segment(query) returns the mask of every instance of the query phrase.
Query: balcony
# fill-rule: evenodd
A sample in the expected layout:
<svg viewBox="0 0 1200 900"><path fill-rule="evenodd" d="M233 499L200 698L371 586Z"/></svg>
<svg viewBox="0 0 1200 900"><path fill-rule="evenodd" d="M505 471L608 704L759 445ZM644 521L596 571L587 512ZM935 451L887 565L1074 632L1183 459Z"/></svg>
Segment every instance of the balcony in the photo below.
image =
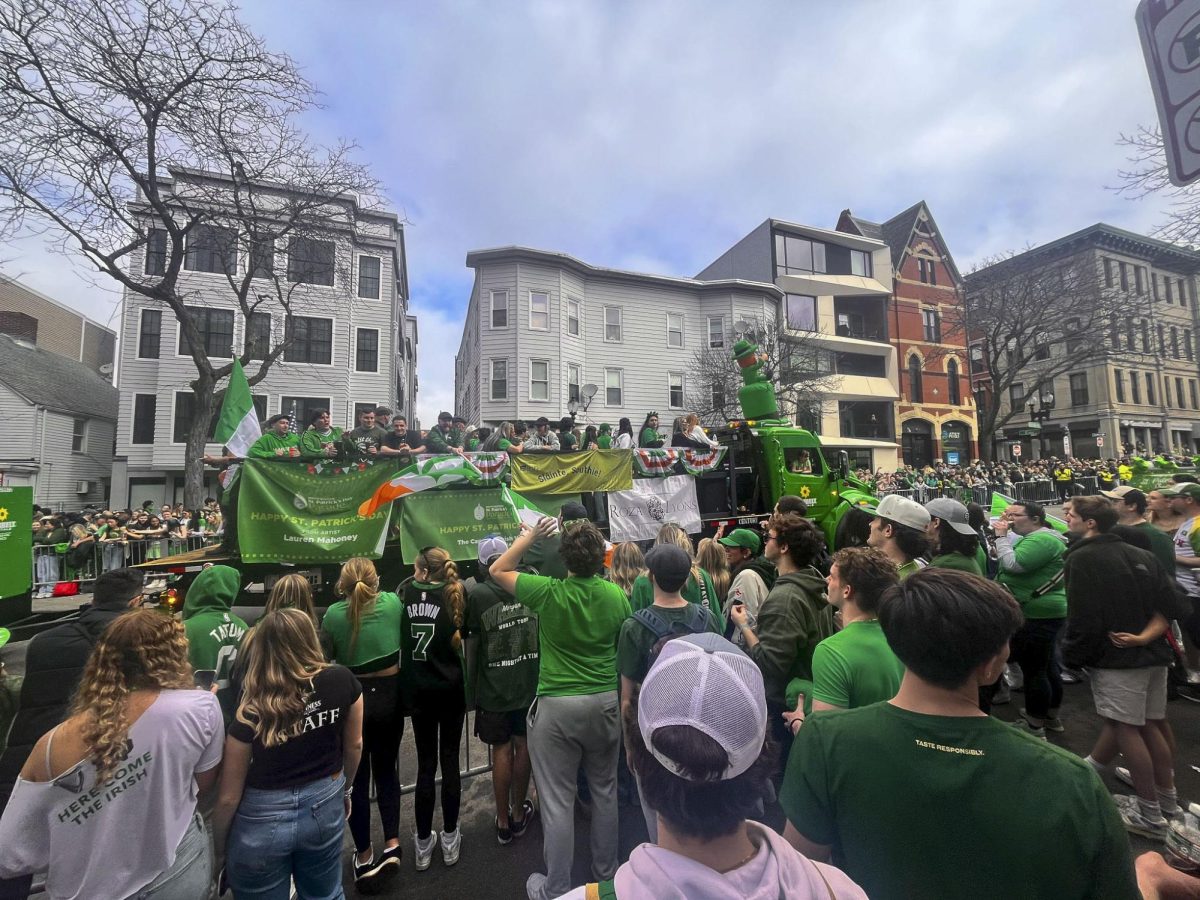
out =
<svg viewBox="0 0 1200 900"><path fill-rule="evenodd" d="M838 406L841 436L864 439L887 440L894 440L894 429L892 423L892 413L893 405L889 402L863 401L841 401Z"/></svg>
<svg viewBox="0 0 1200 900"><path fill-rule="evenodd" d="M881 297L839 297L834 299L835 327L835 334L840 337L879 342L888 342L886 303Z"/></svg>

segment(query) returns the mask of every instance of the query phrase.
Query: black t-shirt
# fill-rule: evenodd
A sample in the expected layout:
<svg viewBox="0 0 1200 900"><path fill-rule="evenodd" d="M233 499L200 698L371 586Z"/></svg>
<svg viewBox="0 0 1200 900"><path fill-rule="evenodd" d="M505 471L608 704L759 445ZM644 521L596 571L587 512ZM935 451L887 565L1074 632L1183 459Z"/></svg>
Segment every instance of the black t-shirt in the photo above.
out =
<svg viewBox="0 0 1200 900"><path fill-rule="evenodd" d="M406 444L410 447L417 446L421 446L421 437L419 432L413 432L407 431L399 433L392 431L382 438L382 445L394 450L399 450L402 444Z"/></svg>
<svg viewBox="0 0 1200 900"><path fill-rule="evenodd" d="M425 584L412 580L405 585L403 594L404 612L401 629L402 649L401 673L406 705L410 710L442 705L447 692L464 697L462 658L452 643L455 626L449 605L443 595L442 585Z"/></svg>
<svg viewBox="0 0 1200 900"><path fill-rule="evenodd" d="M331 776L342 770L344 720L350 708L362 693L357 679L346 667L331 665L319 672L313 680L313 689L307 698L302 731L282 744L267 748L255 737L253 727L235 717L228 730L229 737L252 745L250 766L246 778L246 787L268 790L290 788L310 783L320 778Z"/></svg>

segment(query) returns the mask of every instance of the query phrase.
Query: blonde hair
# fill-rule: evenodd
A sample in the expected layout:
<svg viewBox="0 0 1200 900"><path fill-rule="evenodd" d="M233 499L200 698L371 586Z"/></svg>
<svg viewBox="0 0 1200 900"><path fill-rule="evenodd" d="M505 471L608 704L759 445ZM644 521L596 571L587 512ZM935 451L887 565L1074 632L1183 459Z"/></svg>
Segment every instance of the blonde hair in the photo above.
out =
<svg viewBox="0 0 1200 900"><path fill-rule="evenodd" d="M105 629L91 653L73 700L70 714L81 718L81 735L97 774L96 785L105 783L128 753L127 742L130 725L126 703L134 690L188 689L193 687L193 674L188 658L188 643L183 625L172 617L156 610L139 609L120 615Z"/></svg>
<svg viewBox="0 0 1200 900"><path fill-rule="evenodd" d="M610 570L610 580L624 591L627 596L631 594L634 582L640 576L646 574L643 552L635 542L624 542L616 545L613 549Z"/></svg>
<svg viewBox="0 0 1200 900"><path fill-rule="evenodd" d="M242 699L236 713L237 720L251 726L257 739L266 747L278 746L301 732L307 697L313 688L312 679L327 667L312 619L299 609L283 608L264 614L244 643L240 651L247 659L244 678Z"/></svg>
<svg viewBox="0 0 1200 900"><path fill-rule="evenodd" d="M724 603L732 578L727 557L722 546L715 540L711 538L705 538L700 541L697 553L697 563L711 578L720 602Z"/></svg>
<svg viewBox="0 0 1200 900"><path fill-rule="evenodd" d="M689 433L693 429L700 424L700 418L695 412L686 416L686 425Z"/></svg>
<svg viewBox="0 0 1200 900"><path fill-rule="evenodd" d="M366 558L355 557L348 560L343 566L335 588L338 594L346 597L348 602L347 617L350 628L350 640L349 651L353 652L359 633L362 620L373 611L379 592L379 579L373 563Z"/></svg>
<svg viewBox="0 0 1200 900"><path fill-rule="evenodd" d="M290 573L277 580L272 589L264 608L264 613L286 608L294 608L306 613L316 625L317 618L313 600L311 584L306 578L298 573Z"/></svg>
<svg viewBox="0 0 1200 900"><path fill-rule="evenodd" d="M697 585L701 584L702 574L696 562L695 549L689 535L676 522L667 522L662 525L654 540L655 545L666 544L672 544L684 550L692 564L690 575Z"/></svg>
<svg viewBox="0 0 1200 900"><path fill-rule="evenodd" d="M432 582L443 584L442 594L449 607L455 629L451 641L453 647L457 652L461 647L461 630L463 625L465 604L465 591L460 580L456 563L451 559L447 551L439 547L428 547L421 551L416 558Z"/></svg>

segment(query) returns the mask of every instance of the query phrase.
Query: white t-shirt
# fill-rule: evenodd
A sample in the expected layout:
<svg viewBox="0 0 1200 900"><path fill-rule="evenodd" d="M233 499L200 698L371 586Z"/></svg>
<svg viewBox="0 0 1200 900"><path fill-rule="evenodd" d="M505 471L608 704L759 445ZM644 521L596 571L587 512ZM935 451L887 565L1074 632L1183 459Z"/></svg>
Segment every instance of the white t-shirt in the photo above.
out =
<svg viewBox="0 0 1200 900"><path fill-rule="evenodd" d="M141 889L174 863L176 850L192 820L197 804L196 774L210 770L221 762L224 739L223 719L215 694L196 690L163 690L129 729L130 751L107 782L97 787L93 763L83 760L50 782L32 782L19 778L0 822L0 878L48 870L47 893L51 900L89 900L126 897Z"/></svg>
<svg viewBox="0 0 1200 900"><path fill-rule="evenodd" d="M613 444L613 449L632 449L634 446L633 436L626 433L620 433L615 438Z"/></svg>
<svg viewBox="0 0 1200 900"><path fill-rule="evenodd" d="M1200 555L1191 543L1191 536L1197 527L1197 517L1184 522L1177 530L1173 540L1176 557L1190 557ZM1197 577L1197 569L1177 565L1176 576L1178 582L1188 595L1193 597L1200 596L1200 581Z"/></svg>

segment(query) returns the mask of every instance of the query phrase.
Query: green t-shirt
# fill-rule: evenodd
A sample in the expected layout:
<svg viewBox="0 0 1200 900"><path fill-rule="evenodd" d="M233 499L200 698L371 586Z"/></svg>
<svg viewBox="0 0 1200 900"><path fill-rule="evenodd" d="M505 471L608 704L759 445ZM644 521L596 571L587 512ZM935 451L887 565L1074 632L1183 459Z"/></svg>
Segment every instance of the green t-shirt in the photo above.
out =
<svg viewBox="0 0 1200 900"><path fill-rule="evenodd" d="M724 632L725 620L714 585L708 573L702 569L698 569L702 578L698 583L693 574L689 574L687 581L680 593L683 599L691 603L706 605L719 624L719 634ZM639 575L635 580L631 589L630 602L631 610L636 611L653 605L653 587L647 575Z"/></svg>
<svg viewBox="0 0 1200 900"><path fill-rule="evenodd" d="M924 568L921 562L915 559L911 559L898 567L899 579L902 581Z"/></svg>
<svg viewBox="0 0 1200 900"><path fill-rule="evenodd" d="M664 442L659 432L655 428L646 427L641 430L639 440L639 447L644 448L661 448Z"/></svg>
<svg viewBox="0 0 1200 900"><path fill-rule="evenodd" d="M1172 539L1149 522L1143 522L1133 527L1145 532L1149 539L1151 552L1164 566L1169 575L1174 575L1176 566L1174 545Z"/></svg>
<svg viewBox="0 0 1200 900"><path fill-rule="evenodd" d="M558 435L560 448L561 451L572 451L576 449L576 440L572 431L560 431Z"/></svg>
<svg viewBox="0 0 1200 900"><path fill-rule="evenodd" d="M813 698L846 709L857 708L894 697L899 688L904 668L887 643L878 620L854 621L818 644L813 654Z"/></svg>
<svg viewBox="0 0 1200 900"><path fill-rule="evenodd" d="M476 702L480 708L489 712L503 712L525 709L532 703L537 689L539 665L538 640L538 621L528 608L503 591L492 580L474 584L468 595L465 616L465 631L472 660Z"/></svg>
<svg viewBox="0 0 1200 900"><path fill-rule="evenodd" d="M922 897L1068 900L1072 898L1138 898L1129 841L1110 795L1088 762L988 716L954 717L923 715L881 703L854 710L824 712L805 721L790 752L780 798L788 820L811 842L832 846L833 861L874 900Z"/></svg>
<svg viewBox="0 0 1200 900"><path fill-rule="evenodd" d="M390 592L380 592L371 611L361 619L358 636L351 650L351 628L348 615L349 602L343 599L329 606L322 624L322 630L327 635L333 661L345 666L355 672L364 674L382 670L398 663L401 639L402 605L398 596Z"/></svg>
<svg viewBox="0 0 1200 900"><path fill-rule="evenodd" d="M983 576L984 573L980 570L976 557L969 557L957 552L953 552L933 557L927 565L931 568L946 568L965 572L976 575Z"/></svg>
<svg viewBox="0 0 1200 900"><path fill-rule="evenodd" d="M628 599L618 586L599 577L559 579L536 575L518 574L515 598L538 615L540 658L538 696L573 696L594 694L617 689L616 657L617 643L622 624L631 613Z"/></svg>
<svg viewBox="0 0 1200 900"><path fill-rule="evenodd" d="M619 674L640 684L649 670L649 653L658 639L652 631L635 618L630 617L622 624L617 649L617 670ZM653 607L655 612L671 625L688 623L696 604L690 602L684 606L676 608ZM718 634L722 634L722 625L710 609L708 615L708 630Z"/></svg>
<svg viewBox="0 0 1200 900"><path fill-rule="evenodd" d="M1060 580L1056 586L1039 597L1033 597L1033 592L1045 585L1063 570L1063 555L1066 545L1056 532L1049 529L1040 529L1022 538L1013 545L1013 555L1016 562L1024 571L1020 572L1005 571L1002 567L996 581L1009 589L1020 604L1026 619L1064 618L1067 613L1067 603L1064 582Z"/></svg>
<svg viewBox="0 0 1200 900"><path fill-rule="evenodd" d="M612 437L608 434L602 434L597 437L596 441L598 449L611 449L612 445Z"/></svg>

